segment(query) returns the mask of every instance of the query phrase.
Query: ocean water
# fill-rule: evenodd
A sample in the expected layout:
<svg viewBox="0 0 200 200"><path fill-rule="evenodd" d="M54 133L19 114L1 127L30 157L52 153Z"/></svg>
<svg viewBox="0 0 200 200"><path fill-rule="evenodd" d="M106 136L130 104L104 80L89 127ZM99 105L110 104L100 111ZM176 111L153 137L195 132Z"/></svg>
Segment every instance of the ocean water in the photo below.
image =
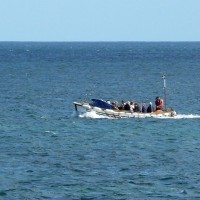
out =
<svg viewBox="0 0 200 200"><path fill-rule="evenodd" d="M134 199L200 199L200 64L200 42L158 42L154 43L140 42L90 43L86 42L62 43L0 42L0 138L0 199L51 199L55 200L72 199L115 199L119 200ZM163 96L163 82L160 76L165 72L167 79L167 107L173 107L178 115L175 119L160 119L152 118L138 119L134 118L124 119L100 119L93 116L75 116L73 101L88 101L92 98L98 98L114 100L132 100L142 103L154 102L156 96Z"/></svg>

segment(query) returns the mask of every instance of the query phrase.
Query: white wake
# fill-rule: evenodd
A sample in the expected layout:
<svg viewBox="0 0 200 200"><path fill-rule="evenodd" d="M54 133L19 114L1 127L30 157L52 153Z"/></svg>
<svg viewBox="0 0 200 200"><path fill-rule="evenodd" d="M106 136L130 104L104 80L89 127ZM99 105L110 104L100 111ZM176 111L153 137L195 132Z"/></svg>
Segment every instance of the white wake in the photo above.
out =
<svg viewBox="0 0 200 200"><path fill-rule="evenodd" d="M194 119L199 118L200 120L200 115L196 114L178 114L173 118L178 119Z"/></svg>
<svg viewBox="0 0 200 200"><path fill-rule="evenodd" d="M97 115L95 111L85 112L86 113L81 113L74 111L72 115L72 117L88 118L94 118L92 119L102 118L113 119L111 117L99 115L98 114Z"/></svg>

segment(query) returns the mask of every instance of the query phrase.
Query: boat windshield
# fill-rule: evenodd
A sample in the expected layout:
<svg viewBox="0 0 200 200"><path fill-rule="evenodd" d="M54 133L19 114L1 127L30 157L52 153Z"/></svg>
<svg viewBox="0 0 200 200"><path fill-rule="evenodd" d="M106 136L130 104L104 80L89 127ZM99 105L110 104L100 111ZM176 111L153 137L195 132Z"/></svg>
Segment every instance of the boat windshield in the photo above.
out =
<svg viewBox="0 0 200 200"><path fill-rule="evenodd" d="M106 109L114 109L114 106L111 104L110 104L107 102L103 100L99 99L92 99L92 103L89 105L93 105L92 106Z"/></svg>

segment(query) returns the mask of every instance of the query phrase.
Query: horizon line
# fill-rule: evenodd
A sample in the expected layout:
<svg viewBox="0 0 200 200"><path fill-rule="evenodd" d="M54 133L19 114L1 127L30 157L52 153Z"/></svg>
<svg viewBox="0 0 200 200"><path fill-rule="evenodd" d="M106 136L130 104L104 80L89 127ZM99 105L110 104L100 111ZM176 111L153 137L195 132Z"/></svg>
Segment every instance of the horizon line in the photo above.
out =
<svg viewBox="0 0 200 200"><path fill-rule="evenodd" d="M19 42L25 43L23 42L32 43L77 43L75 42L80 43L98 43L102 42L107 43L112 43L110 42L117 43L129 42L148 43L153 43L164 42L162 43L166 42L167 44L167 42L171 43L174 42L178 43L185 42L200 42L200 39L199 41L197 40L179 40L181 41L177 40L161 40L159 41L153 40L145 41L147 40L142 41L142 40L140 41L136 40L138 41L130 40L109 40L111 41L107 40L97 40L92 41L88 40L89 41L85 40L82 40L78 41L80 40L69 41L53 40L48 40L44 41L36 40L30 41L32 40L23 40L25 41L21 40L20 41L18 40L13 40L1 41L0 39L0 42L17 42L21 43Z"/></svg>

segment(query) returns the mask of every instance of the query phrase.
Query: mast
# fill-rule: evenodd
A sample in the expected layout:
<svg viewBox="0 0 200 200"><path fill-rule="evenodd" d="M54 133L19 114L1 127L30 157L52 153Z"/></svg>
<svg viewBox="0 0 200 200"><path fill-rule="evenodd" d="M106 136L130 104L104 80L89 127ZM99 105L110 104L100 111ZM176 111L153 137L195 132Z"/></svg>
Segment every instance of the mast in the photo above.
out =
<svg viewBox="0 0 200 200"><path fill-rule="evenodd" d="M166 78L164 73L162 76L163 82L164 87L163 85L164 92L164 101L165 111L166 109Z"/></svg>

